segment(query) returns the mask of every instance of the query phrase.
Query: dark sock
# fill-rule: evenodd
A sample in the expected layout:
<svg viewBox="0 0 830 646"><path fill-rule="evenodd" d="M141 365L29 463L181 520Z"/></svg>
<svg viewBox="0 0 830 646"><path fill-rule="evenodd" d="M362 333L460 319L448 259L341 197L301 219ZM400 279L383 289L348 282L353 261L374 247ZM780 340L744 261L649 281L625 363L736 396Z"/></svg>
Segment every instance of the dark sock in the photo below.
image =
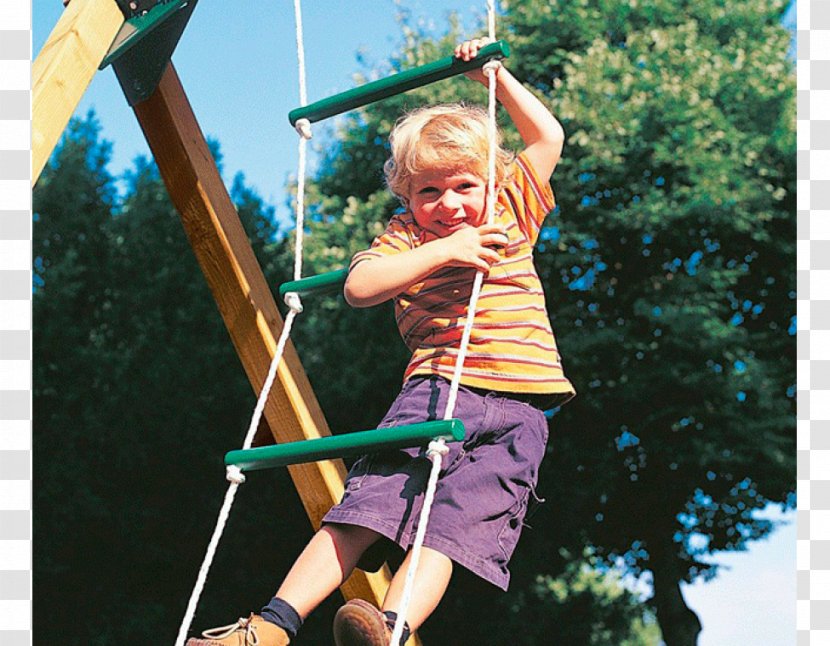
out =
<svg viewBox="0 0 830 646"><path fill-rule="evenodd" d="M301 627L303 620L297 612L289 603L278 597L273 597L267 605L263 607L260 613L263 619L284 629L288 634L289 638L293 639Z"/></svg>
<svg viewBox="0 0 830 646"><path fill-rule="evenodd" d="M386 611L382 613L388 618L386 622L390 630L394 631L395 623L397 619L397 613L393 611ZM409 627L408 622L404 622L404 625L401 638L400 645L403 646L409 638L411 632Z"/></svg>

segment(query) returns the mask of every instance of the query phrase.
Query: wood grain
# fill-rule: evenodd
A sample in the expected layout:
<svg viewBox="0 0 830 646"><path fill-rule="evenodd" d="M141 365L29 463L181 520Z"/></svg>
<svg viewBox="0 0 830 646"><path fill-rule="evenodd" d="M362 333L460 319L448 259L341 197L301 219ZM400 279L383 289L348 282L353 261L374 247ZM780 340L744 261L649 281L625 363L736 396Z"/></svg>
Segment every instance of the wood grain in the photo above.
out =
<svg viewBox="0 0 830 646"><path fill-rule="evenodd" d="M124 18L115 0L73 0L64 11L32 65L32 185L34 185L72 115L120 28L124 22Z"/></svg>
<svg viewBox="0 0 830 646"><path fill-rule="evenodd" d="M254 391L258 394L265 380L283 325L282 319L176 73L171 62L152 96L134 108L173 202L179 211L184 227ZM294 347L289 340L263 416L278 443L331 435L329 429ZM289 470L314 529L319 528L322 517L342 495L346 469L341 459L293 466ZM380 604L389 582L389 570L385 567L380 573L372 574L357 570L341 589L347 599L358 597ZM301 314L296 324L303 324Z"/></svg>

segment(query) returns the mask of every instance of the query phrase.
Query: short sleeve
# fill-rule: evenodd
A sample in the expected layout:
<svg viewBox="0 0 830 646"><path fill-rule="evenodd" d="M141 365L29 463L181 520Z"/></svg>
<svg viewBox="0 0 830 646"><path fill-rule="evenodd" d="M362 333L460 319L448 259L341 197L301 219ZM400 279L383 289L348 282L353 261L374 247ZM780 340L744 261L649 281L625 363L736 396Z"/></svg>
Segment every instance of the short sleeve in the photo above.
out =
<svg viewBox="0 0 830 646"><path fill-rule="evenodd" d="M530 243L535 244L544 219L555 207L554 195L549 182L541 181L524 153L521 153L514 163L513 173L504 190L504 198L508 207L514 212L520 229Z"/></svg>
<svg viewBox="0 0 830 646"><path fill-rule="evenodd" d="M360 262L365 260L392 255L412 249L414 246L410 228L405 217L400 215L395 215L389 222L386 229L380 236L376 237L369 248L354 255L350 264L350 269Z"/></svg>

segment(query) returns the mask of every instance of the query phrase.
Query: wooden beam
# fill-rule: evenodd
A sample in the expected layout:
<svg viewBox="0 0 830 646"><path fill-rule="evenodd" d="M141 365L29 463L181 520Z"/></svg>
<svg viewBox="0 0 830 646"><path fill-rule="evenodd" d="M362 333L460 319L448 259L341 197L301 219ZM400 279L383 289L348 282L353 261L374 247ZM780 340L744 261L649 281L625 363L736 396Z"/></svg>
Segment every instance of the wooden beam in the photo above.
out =
<svg viewBox="0 0 830 646"><path fill-rule="evenodd" d="M85 91L124 21L124 17L115 0L73 0L64 11L32 66L32 185L34 185Z"/></svg>
<svg viewBox="0 0 830 646"><path fill-rule="evenodd" d="M283 321L177 75L171 63L166 70L155 92L145 101L136 105L134 110L152 151L173 202L179 211L185 229L255 393L260 393L283 326ZM263 416L277 442L286 442L331 435L328 426L293 346L289 341ZM342 460L331 460L288 467L314 529L320 528L322 516L341 498L346 470ZM380 604L389 582L389 570L385 567L380 573L370 574L357 570L341 589L347 599L358 597Z"/></svg>

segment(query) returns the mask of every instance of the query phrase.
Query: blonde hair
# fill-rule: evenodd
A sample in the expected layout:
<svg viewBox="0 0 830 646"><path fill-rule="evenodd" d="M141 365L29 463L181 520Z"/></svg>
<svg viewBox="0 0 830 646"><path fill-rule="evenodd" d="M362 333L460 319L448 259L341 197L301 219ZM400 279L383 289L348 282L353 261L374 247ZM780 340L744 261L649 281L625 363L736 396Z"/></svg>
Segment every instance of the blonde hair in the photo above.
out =
<svg viewBox="0 0 830 646"><path fill-rule="evenodd" d="M456 103L420 108L409 113L398 120L390 135L391 157L384 163L384 172L389 189L406 204L409 198L411 178L415 174L427 170L444 169L471 172L486 180L488 173L489 132L487 111L479 107ZM496 186L505 180L515 155L501 147L501 133L497 128L496 139Z"/></svg>

